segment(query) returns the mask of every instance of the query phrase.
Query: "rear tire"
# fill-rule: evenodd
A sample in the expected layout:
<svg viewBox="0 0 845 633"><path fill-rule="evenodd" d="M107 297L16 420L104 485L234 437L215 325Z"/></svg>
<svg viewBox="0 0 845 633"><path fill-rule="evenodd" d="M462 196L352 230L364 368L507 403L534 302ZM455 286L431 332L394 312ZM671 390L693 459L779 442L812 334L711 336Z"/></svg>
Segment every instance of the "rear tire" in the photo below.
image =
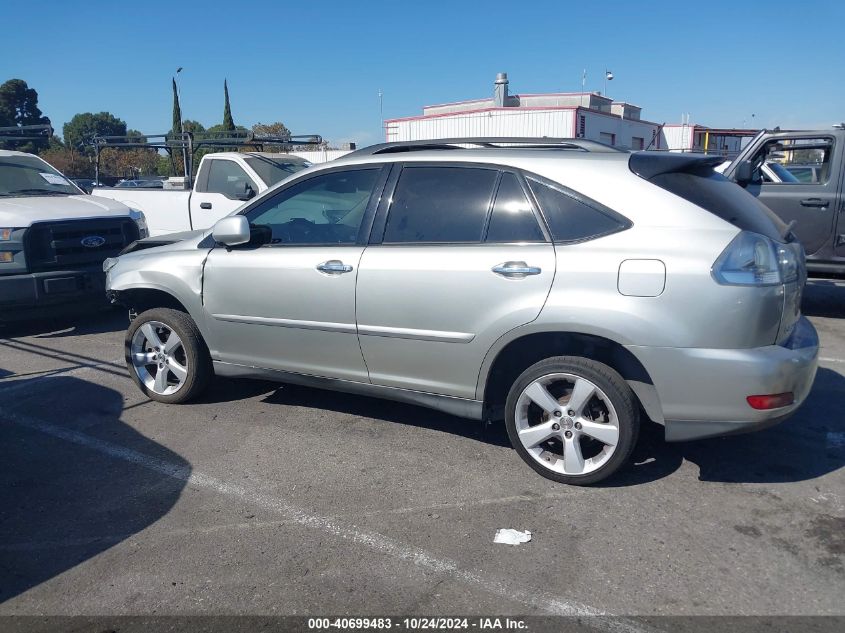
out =
<svg viewBox="0 0 845 633"><path fill-rule="evenodd" d="M155 308L141 313L131 323L125 338L125 358L131 377L144 394L156 401L172 404L187 402L201 394L206 387L213 373L209 351L195 323L187 313L168 308Z"/></svg>
<svg viewBox="0 0 845 633"><path fill-rule="evenodd" d="M635 445L639 430L639 411L633 392L625 381L616 371L604 364L583 357L559 356L543 360L526 369L512 385L506 403L506 429L512 445L522 459L541 475L557 482L578 485L594 484L610 476L626 463Z"/></svg>

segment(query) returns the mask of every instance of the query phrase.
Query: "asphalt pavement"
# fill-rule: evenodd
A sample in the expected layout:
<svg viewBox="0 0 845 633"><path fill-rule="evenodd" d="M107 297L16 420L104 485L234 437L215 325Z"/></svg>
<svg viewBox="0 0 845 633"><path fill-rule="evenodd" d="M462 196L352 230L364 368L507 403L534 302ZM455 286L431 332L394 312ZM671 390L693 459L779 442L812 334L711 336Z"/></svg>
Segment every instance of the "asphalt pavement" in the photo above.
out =
<svg viewBox="0 0 845 633"><path fill-rule="evenodd" d="M647 426L630 467L604 484L590 488L567 487L538 477L510 448L503 430L413 406L295 386L216 379L203 401L174 407L146 400L129 379L122 361L125 315L109 311L67 320L37 321L0 329L0 615L448 614L787 615L845 615L845 281L810 281L803 306L821 334L822 358L814 389L796 416L778 426L753 434L678 444L664 444L659 427ZM532 531L532 541L517 547L492 543L498 527Z"/></svg>

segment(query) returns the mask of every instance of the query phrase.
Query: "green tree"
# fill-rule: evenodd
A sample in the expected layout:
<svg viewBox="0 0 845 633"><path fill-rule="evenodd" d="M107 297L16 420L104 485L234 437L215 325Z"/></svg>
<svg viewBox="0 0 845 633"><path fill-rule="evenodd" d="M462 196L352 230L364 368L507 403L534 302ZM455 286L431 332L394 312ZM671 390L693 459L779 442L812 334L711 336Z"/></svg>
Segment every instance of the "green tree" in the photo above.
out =
<svg viewBox="0 0 845 633"><path fill-rule="evenodd" d="M172 78L173 101L172 114L172 123L171 134L179 134L182 130L182 118L176 82L175 83L175 78Z"/></svg>
<svg viewBox="0 0 845 633"><path fill-rule="evenodd" d="M91 144L94 135L106 136L110 135L122 136L127 134L126 122L107 112L77 114L67 123L63 127L63 136L65 145L70 147L76 152L85 154L90 156L94 153Z"/></svg>
<svg viewBox="0 0 845 633"><path fill-rule="evenodd" d="M49 124L49 119L43 115L38 106L38 95L36 90L29 87L25 81L20 79L11 79L0 85L0 126L11 126ZM12 141L0 142L0 148L11 148L30 152L48 147L49 143L45 137L45 142L25 143Z"/></svg>
<svg viewBox="0 0 845 633"><path fill-rule="evenodd" d="M198 135L203 133L207 130L200 122L193 120L184 120L183 123L184 131L193 133L194 135Z"/></svg>
<svg viewBox="0 0 845 633"><path fill-rule="evenodd" d="M261 137L273 137L289 139L291 135L290 130L281 122L268 123L270 124L257 123L252 126L252 130L255 135ZM264 151L277 152L285 151L287 148L283 145L268 144L264 146Z"/></svg>
<svg viewBox="0 0 845 633"><path fill-rule="evenodd" d="M223 129L226 131L233 131L236 129L231 112L227 82L224 78L224 100Z"/></svg>

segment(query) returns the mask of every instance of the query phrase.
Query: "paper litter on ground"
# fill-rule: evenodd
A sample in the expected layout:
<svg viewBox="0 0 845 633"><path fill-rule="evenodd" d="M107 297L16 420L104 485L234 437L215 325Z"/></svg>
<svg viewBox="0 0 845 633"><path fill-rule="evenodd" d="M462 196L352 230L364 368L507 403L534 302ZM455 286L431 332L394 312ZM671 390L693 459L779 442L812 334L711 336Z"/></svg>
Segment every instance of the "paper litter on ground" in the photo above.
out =
<svg viewBox="0 0 845 633"><path fill-rule="evenodd" d="M531 541L532 535L530 531L523 531L507 528L502 528L497 530L494 539L494 543L517 545Z"/></svg>

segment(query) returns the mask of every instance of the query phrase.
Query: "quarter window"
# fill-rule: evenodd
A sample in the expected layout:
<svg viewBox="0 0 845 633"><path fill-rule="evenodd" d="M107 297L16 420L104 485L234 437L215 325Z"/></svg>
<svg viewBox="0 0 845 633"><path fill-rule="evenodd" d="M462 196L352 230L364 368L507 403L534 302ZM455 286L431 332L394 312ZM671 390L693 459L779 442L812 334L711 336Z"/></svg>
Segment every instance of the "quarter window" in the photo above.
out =
<svg viewBox="0 0 845 633"><path fill-rule="evenodd" d="M332 172L305 180L286 189L249 211L246 215L251 224L268 226L272 231L272 244L355 244L380 169L367 169Z"/></svg>
<svg viewBox="0 0 845 633"><path fill-rule="evenodd" d="M594 206L574 195L529 178L529 184L536 197L542 211L546 219L555 241L578 241L601 236L624 229L627 223L621 218L614 217L611 213L600 210L598 205Z"/></svg>
<svg viewBox="0 0 845 633"><path fill-rule="evenodd" d="M490 206L497 171L489 169L447 167L410 167L404 168L395 189L387 220L383 241L387 243L429 242L480 242Z"/></svg>
<svg viewBox="0 0 845 633"><path fill-rule="evenodd" d="M519 181L513 173L506 172L502 176L496 196L486 238L486 242L529 242L544 241L544 237L531 206Z"/></svg>

